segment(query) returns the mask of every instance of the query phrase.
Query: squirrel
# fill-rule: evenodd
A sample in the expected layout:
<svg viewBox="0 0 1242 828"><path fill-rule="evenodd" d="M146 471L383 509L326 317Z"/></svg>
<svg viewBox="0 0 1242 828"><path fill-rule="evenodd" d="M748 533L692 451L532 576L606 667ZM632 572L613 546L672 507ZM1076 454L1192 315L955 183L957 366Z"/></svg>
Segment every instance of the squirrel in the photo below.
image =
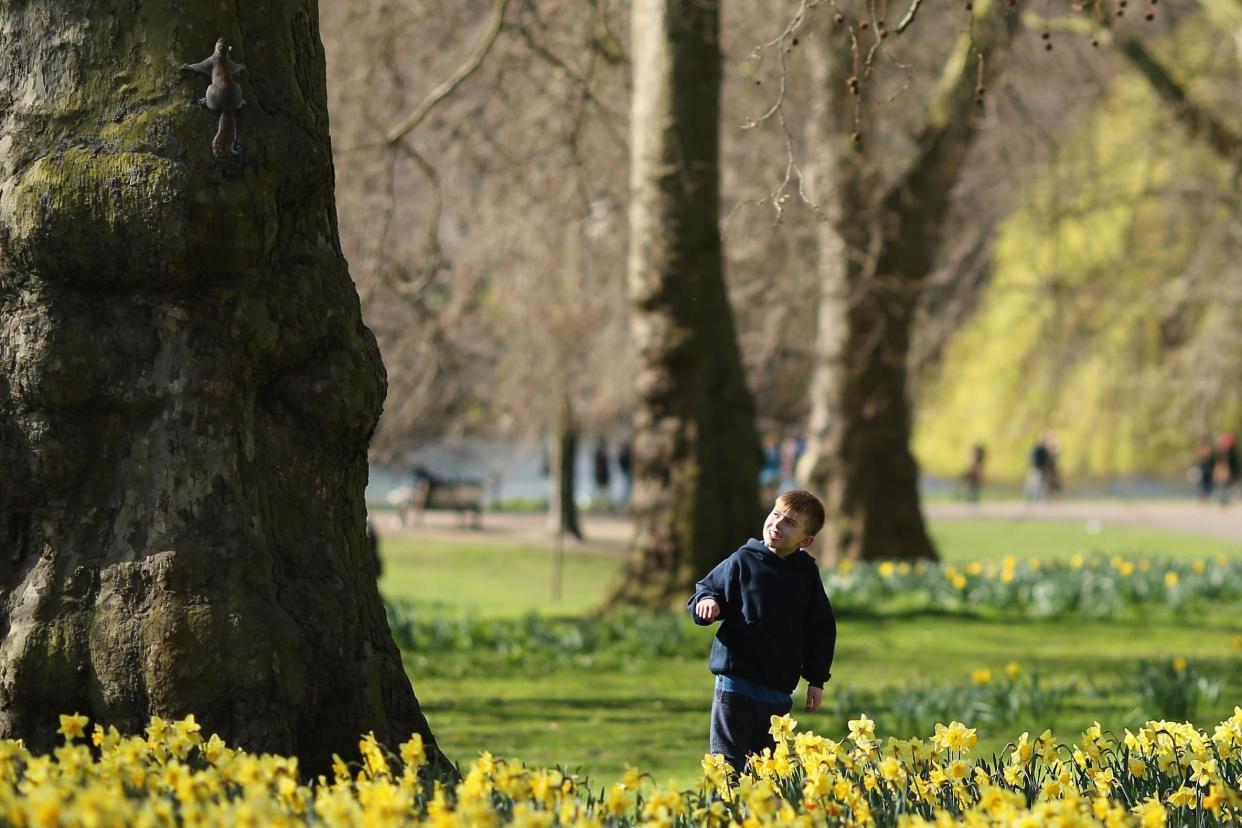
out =
<svg viewBox="0 0 1242 828"><path fill-rule="evenodd" d="M235 155L239 153L236 111L245 105L242 91L236 80L236 75L245 69L244 65L234 62L230 56L231 49L223 36L216 41L212 55L199 63L182 65L181 69L194 71L211 76L211 82L204 97L198 101L199 105L220 113L217 130L212 143L213 153L218 157L228 152Z"/></svg>

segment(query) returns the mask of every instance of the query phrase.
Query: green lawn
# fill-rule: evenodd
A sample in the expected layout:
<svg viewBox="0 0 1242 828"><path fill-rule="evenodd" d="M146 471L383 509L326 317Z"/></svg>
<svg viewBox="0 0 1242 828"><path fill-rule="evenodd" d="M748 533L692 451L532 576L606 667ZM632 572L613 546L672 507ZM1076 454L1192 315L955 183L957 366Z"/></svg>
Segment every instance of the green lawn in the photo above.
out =
<svg viewBox="0 0 1242 828"><path fill-rule="evenodd" d="M702 641L702 659L637 659L623 669L561 668L534 675L515 675L482 657L468 678L420 677L416 654L407 654L415 689L434 729L449 755L465 764L483 749L535 765L558 765L587 772L597 785L615 780L629 763L651 772L658 781L689 785L698 775L698 761L705 749L712 680L705 667L712 631L695 628ZM964 682L975 668L988 667L998 674L1013 660L1051 680L1109 686L1109 692L1075 694L1055 722L1019 722L1004 733L986 733L980 748L994 751L1019 732L1054 725L1062 737L1072 737L1095 720L1118 730L1142 723L1131 676L1138 660L1186 657L1228 682L1219 702L1198 716L1201 725L1223 718L1242 697L1241 656L1231 653L1231 638L1242 632L1242 623L1225 612L1188 621L998 621L932 615L840 620L838 653L828 693L844 698L914 683ZM512 618L530 612L560 615L582 613L597 606L620 562L618 558L580 553L566 554L563 599L555 604L549 600L551 556L547 549L385 540L383 590L387 596L437 604L439 611ZM1147 530L1106 530L1086 543L1081 526L1031 523L1001 526L979 521L942 523L932 526L945 557L959 562L1003 555L1062 557L1089 547L1106 553L1199 556L1242 553L1238 546ZM844 723L829 715L799 716L794 717L818 731L839 736ZM868 713L884 721L883 700Z"/></svg>
<svg viewBox="0 0 1242 828"><path fill-rule="evenodd" d="M566 552L560 601L552 601L553 556L550 548L429 541L417 542L387 538L383 540L384 573L380 583L384 593L422 602L440 602L452 608L487 616L511 617L533 612L573 616L594 608L620 563L619 557L587 552ZM1213 537L1171 533L1147 528L1107 525L1090 534L1083 523L993 520L955 520L932 522L930 531L945 561L956 562L979 561L1007 556L1066 559L1078 553L1160 556L1210 559L1217 555L1242 556L1242 545Z"/></svg>
<svg viewBox="0 0 1242 828"><path fill-rule="evenodd" d="M954 562L982 561L1011 555L1020 558L1065 559L1079 553L1132 556L1155 556L1188 559L1210 559L1217 555L1242 556L1242 544L1210 536L1174 533L1150 528L1106 524L1089 528L1085 522L1047 522L1028 520L981 519L977 520L947 520L931 522L930 531L943 559Z"/></svg>
<svg viewBox="0 0 1242 828"><path fill-rule="evenodd" d="M379 587L385 595L441 605L449 611L470 613L486 617L516 617L532 612L556 615L579 615L594 609L602 597L605 586L616 571L621 560L615 556L581 552L565 552L560 600L553 600L552 592L555 557L551 550L507 545L454 543L442 541L413 541L385 538L380 545L384 565Z"/></svg>

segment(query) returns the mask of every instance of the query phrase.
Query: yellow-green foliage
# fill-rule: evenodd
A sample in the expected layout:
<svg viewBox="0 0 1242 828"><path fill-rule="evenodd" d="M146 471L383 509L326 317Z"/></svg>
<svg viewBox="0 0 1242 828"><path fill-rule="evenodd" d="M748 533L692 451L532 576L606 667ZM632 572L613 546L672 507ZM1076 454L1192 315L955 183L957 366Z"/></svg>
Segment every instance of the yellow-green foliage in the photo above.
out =
<svg viewBox="0 0 1242 828"><path fill-rule="evenodd" d="M143 736L123 737L113 728L94 727L92 749L84 744L88 719L78 714L60 716L65 744L50 755L32 755L18 742L0 741L0 811L6 824L22 826L237 825L632 826L899 825L964 824L984 826L1056 824L1126 826L1200 825L1236 820L1242 810L1237 778L1242 756L1242 707L1208 735L1185 723L1158 721L1119 737L1093 726L1076 745L1061 744L1049 730L1034 738L1022 732L995 762L978 762L971 755L977 744L975 730L957 721L937 725L929 738L880 739L867 715L849 722L849 734L839 742L796 729L790 716L770 717L776 749L753 759L748 773L736 778L719 755L704 756L700 784L685 791L654 787L634 768L620 782L596 790L559 770L533 769L483 753L454 785L428 781L423 743L417 735L391 755L368 734L359 741L359 762L334 761L333 776L304 785L294 758L250 754L231 748L214 735L205 740L192 716L176 723L154 718Z"/></svg>
<svg viewBox="0 0 1242 828"><path fill-rule="evenodd" d="M1169 194L1187 179L1214 181L1227 191L1228 166L1179 127L1168 109L1139 77L1122 74L1088 124L1063 140L1063 152L1003 226L995 251L993 281L979 309L949 349L942 371L920 402L915 450L926 469L948 475L962 472L970 445L981 441L989 448L988 471L994 478L1019 478L1030 448L1042 429L1054 428L1061 442L1061 468L1071 475L1149 472L1178 473L1189 465L1192 440L1202 432L1234 426L1240 398L1224 375L1206 395L1190 386L1189 371L1235 321L1229 309L1212 306L1181 277L1194 260L1199 268L1225 268L1224 262L1203 262L1203 228L1227 222L1228 207L1203 198L1191 215ZM1195 39L1220 40L1219 32L1209 38L1202 22L1179 33L1178 46L1167 51L1185 61ZM1212 90L1191 88L1210 102ZM1174 325L1185 335L1170 339Z"/></svg>

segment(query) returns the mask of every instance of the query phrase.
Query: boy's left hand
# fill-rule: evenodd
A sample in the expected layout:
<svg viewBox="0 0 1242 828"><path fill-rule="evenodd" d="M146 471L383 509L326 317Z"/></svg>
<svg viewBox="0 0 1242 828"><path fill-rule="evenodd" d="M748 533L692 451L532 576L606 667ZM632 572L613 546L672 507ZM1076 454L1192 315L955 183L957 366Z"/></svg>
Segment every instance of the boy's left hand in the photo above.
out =
<svg viewBox="0 0 1242 828"><path fill-rule="evenodd" d="M821 707L823 691L821 687L808 686L807 690L806 703L804 708L805 712L816 712Z"/></svg>

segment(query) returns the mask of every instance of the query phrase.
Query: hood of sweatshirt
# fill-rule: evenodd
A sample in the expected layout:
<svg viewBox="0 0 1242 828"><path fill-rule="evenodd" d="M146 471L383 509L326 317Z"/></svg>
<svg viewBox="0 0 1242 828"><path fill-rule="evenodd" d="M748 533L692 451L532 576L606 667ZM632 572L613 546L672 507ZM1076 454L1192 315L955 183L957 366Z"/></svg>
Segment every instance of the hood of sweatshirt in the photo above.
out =
<svg viewBox="0 0 1242 828"><path fill-rule="evenodd" d="M811 557L805 550L800 549L783 558L774 552L760 539L750 538L741 548L756 555L766 562L775 565L784 565L803 557Z"/></svg>

